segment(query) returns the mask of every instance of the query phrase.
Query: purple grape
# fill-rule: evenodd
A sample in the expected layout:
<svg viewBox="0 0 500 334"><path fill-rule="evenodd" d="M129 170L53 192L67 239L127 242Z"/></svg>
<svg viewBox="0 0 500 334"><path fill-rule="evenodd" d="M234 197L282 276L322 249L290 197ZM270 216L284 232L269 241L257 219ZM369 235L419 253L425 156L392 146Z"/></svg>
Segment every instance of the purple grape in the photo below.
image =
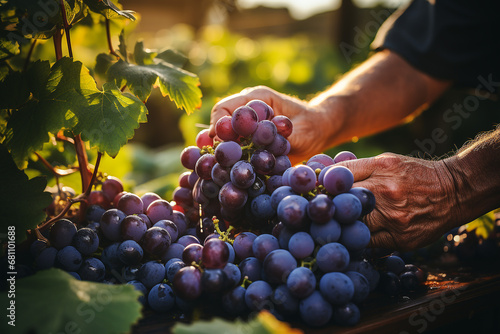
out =
<svg viewBox="0 0 500 334"><path fill-rule="evenodd" d="M201 156L200 149L196 146L188 146L182 151L180 156L181 162L184 167L188 169L193 170L195 169L195 166L198 160Z"/></svg>
<svg viewBox="0 0 500 334"><path fill-rule="evenodd" d="M255 131L252 136L252 141L257 147L261 147L269 145L273 142L275 137L277 134L277 130L275 124L268 120L265 120L258 122L257 127Z"/></svg>
<svg viewBox="0 0 500 334"><path fill-rule="evenodd" d="M341 234L340 241L349 251L354 252L359 251L365 248L368 244L370 240L370 232L367 226L363 222L359 221L355 221L354 223L347 225L343 225Z"/></svg>
<svg viewBox="0 0 500 334"><path fill-rule="evenodd" d="M276 249L267 255L263 262L263 270L266 278L269 283L285 283L287 279L290 272L297 267L297 262L295 258L287 251L283 249Z"/></svg>
<svg viewBox="0 0 500 334"><path fill-rule="evenodd" d="M146 211L148 207L153 201L162 199L160 196L155 193L149 192L148 192L141 196L141 199L143 203L143 212L147 212ZM186 184L186 186L188 185L187 180L187 176L190 174L188 172L181 174L186 176L183 179L182 183Z"/></svg>
<svg viewBox="0 0 500 334"><path fill-rule="evenodd" d="M275 163L275 159L274 155L267 151L260 149L256 149L252 155L250 162L254 169L257 173L267 175L265 174L270 174L274 167Z"/></svg>
<svg viewBox="0 0 500 334"><path fill-rule="evenodd" d="M148 296L148 304L154 311L164 313L170 311L174 307L175 303L175 297L174 293L172 289L169 285L163 283L159 283L154 286L150 289Z"/></svg>
<svg viewBox="0 0 500 334"><path fill-rule="evenodd" d="M90 205L87 210L86 213L86 217L87 221L92 222L99 222L102 216L106 210L100 206L98 205Z"/></svg>
<svg viewBox="0 0 500 334"><path fill-rule="evenodd" d="M248 309L246 305L245 298L246 289L241 286L237 286L224 294L222 297L222 304L224 311L230 315L234 315L235 316L244 314Z"/></svg>
<svg viewBox="0 0 500 334"><path fill-rule="evenodd" d="M290 186L285 186L285 185L278 188L272 193L271 198L271 205L274 210L276 210L279 204L282 200L284 198L290 195L296 195L296 194L292 189Z"/></svg>
<svg viewBox="0 0 500 334"><path fill-rule="evenodd" d="M282 182L282 176L280 175L272 175L266 182L266 187L269 193L274 193L274 191L283 185Z"/></svg>
<svg viewBox="0 0 500 334"><path fill-rule="evenodd" d="M358 158L352 152L348 151L342 151L335 155L334 159L334 163L338 163L340 162L352 160L356 160Z"/></svg>
<svg viewBox="0 0 500 334"><path fill-rule="evenodd" d="M77 232L77 228L74 223L67 219L60 219L53 224L50 228L50 235L49 239L51 245L57 249L61 249L67 246L71 245L74 236Z"/></svg>
<svg viewBox="0 0 500 334"><path fill-rule="evenodd" d="M239 267L241 274L242 277L247 277L247 279L253 282L261 279L262 267L262 263L256 258L252 256L249 256L242 261L240 262Z"/></svg>
<svg viewBox="0 0 500 334"><path fill-rule="evenodd" d="M334 196L339 194L348 192L351 188L353 184L354 180L353 174L350 170L345 167L341 166L333 166L325 172L323 179L323 184L328 192Z"/></svg>
<svg viewBox="0 0 500 334"><path fill-rule="evenodd" d="M275 165L271 173L273 175L283 175L283 174L288 168L292 167L291 163L287 155L282 155L280 156L275 157Z"/></svg>
<svg viewBox="0 0 500 334"><path fill-rule="evenodd" d="M137 273L137 279L144 284L147 289L151 289L152 288L163 281L165 277L165 267L162 263L155 261L148 261L141 266Z"/></svg>
<svg viewBox="0 0 500 334"><path fill-rule="evenodd" d="M203 247L201 260L205 268L214 269L222 269L228 263L229 255L229 249L226 243L220 239L214 238L209 240L205 243Z"/></svg>
<svg viewBox="0 0 500 334"><path fill-rule="evenodd" d="M63 269L67 271L77 271L80 267L82 263L82 255L75 247L71 246L66 246L57 252L56 260L58 265Z"/></svg>
<svg viewBox="0 0 500 334"><path fill-rule="evenodd" d="M200 244L199 239L192 235L184 235L177 240L177 242L185 247L186 247L191 244Z"/></svg>
<svg viewBox="0 0 500 334"><path fill-rule="evenodd" d="M360 318L360 312L358 307L353 303L352 302L339 306L334 309L333 316L334 322L342 326L354 326L359 322Z"/></svg>
<svg viewBox="0 0 500 334"><path fill-rule="evenodd" d="M218 194L220 190L220 186L217 185L214 181L210 180L202 180L201 183L200 188L201 186L201 191L206 197L210 199L219 197L218 196Z"/></svg>
<svg viewBox="0 0 500 334"><path fill-rule="evenodd" d="M247 190L249 196L252 197L256 197L262 194L266 191L266 184L261 178L257 177L256 177L255 181Z"/></svg>
<svg viewBox="0 0 500 334"><path fill-rule="evenodd" d="M188 180L191 173L191 172L186 171L186 172L181 173L179 177L179 185L180 187L189 188L193 188L189 185L189 181ZM144 199L144 194L142 198L144 203L145 200ZM147 205L145 209L144 211L146 211L147 207ZM158 198L156 199L160 199L162 198ZM149 202L148 206L150 204ZM150 194L152 193L147 193Z"/></svg>
<svg viewBox="0 0 500 334"><path fill-rule="evenodd" d="M308 164L311 162L317 162L321 164L326 167L327 166L333 165L335 163L333 159L329 156L325 154L322 153L320 154L315 155L308 160L307 163Z"/></svg>
<svg viewBox="0 0 500 334"><path fill-rule="evenodd" d="M308 233L304 232L298 232L291 236L288 245L288 249L293 256L297 259L300 260L304 259L308 257L313 254L315 244L313 238Z"/></svg>
<svg viewBox="0 0 500 334"><path fill-rule="evenodd" d="M279 134L285 138L289 138L287 137L292 133L293 129L293 125L291 121L287 116L281 115L276 115L272 120L272 121L276 126L278 134Z"/></svg>
<svg viewBox="0 0 500 334"><path fill-rule="evenodd" d="M167 279L171 282L173 282L176 273L181 269L185 267L186 267L186 265L181 259L177 258L171 258L165 265L165 274Z"/></svg>
<svg viewBox="0 0 500 334"><path fill-rule="evenodd" d="M185 300L195 300L202 294L201 277L201 273L196 267L192 266L186 266L178 271L175 275L173 281L173 288L176 295Z"/></svg>
<svg viewBox="0 0 500 334"><path fill-rule="evenodd" d="M173 210L172 216L172 220L176 225L178 229L178 236L182 236L185 232L189 223L188 219L186 218L185 214L179 211Z"/></svg>
<svg viewBox="0 0 500 334"><path fill-rule="evenodd" d="M214 295L222 292L227 287L228 281L227 275L225 273L222 269L205 269L202 274L201 281L203 291L210 294Z"/></svg>
<svg viewBox="0 0 500 334"><path fill-rule="evenodd" d="M121 224L127 215L120 210L116 209L110 209L105 212L101 218L100 224L100 228L106 238L111 241L119 241L121 238Z"/></svg>
<svg viewBox="0 0 500 334"><path fill-rule="evenodd" d="M154 224L155 228L156 227L164 228L169 234L172 242L176 241L178 237L178 229L174 222L170 220L161 220Z"/></svg>
<svg viewBox="0 0 500 334"><path fill-rule="evenodd" d="M338 195L333 198L333 202L335 209L334 217L339 223L346 224L350 224L360 218L362 210L362 206L360 201L355 195L348 193L343 193Z"/></svg>
<svg viewBox="0 0 500 334"><path fill-rule="evenodd" d="M354 293L351 301L358 304L364 301L368 296L370 292L370 286L368 280L361 274L357 272L353 271L348 271L344 274L350 278L353 284L354 288Z"/></svg>
<svg viewBox="0 0 500 334"><path fill-rule="evenodd" d="M172 197L174 201L178 204L182 205L191 206L193 203L192 189L182 187L178 187L176 188L175 188L172 194Z"/></svg>
<svg viewBox="0 0 500 334"><path fill-rule="evenodd" d="M241 147L238 143L231 141L226 142L222 142L216 147L214 155L215 155L216 161L218 163L223 167L230 167L240 160L242 155L242 151Z"/></svg>
<svg viewBox="0 0 500 334"><path fill-rule="evenodd" d="M229 170L223 167L218 163L217 162L212 169L211 175L212 179L215 183L221 187L228 182L230 182L230 179Z"/></svg>
<svg viewBox="0 0 500 334"><path fill-rule="evenodd" d="M277 134L274 139L272 143L267 146L266 145L266 150L273 154L273 155L278 156L285 155L287 148L288 141L282 135L278 134Z"/></svg>
<svg viewBox="0 0 500 334"><path fill-rule="evenodd" d="M258 196L253 199L250 206L251 208L251 213L256 217L263 220L268 220L272 218L275 214L275 210L271 207L271 195L263 194Z"/></svg>
<svg viewBox="0 0 500 334"><path fill-rule="evenodd" d="M129 266L133 266L138 265L141 261L144 255L142 247L138 243L133 240L127 240L122 242L118 248L118 256L121 261L125 264Z"/></svg>
<svg viewBox="0 0 500 334"><path fill-rule="evenodd" d="M199 178L195 171L192 171L189 175L188 180L189 188L191 188L192 189Z"/></svg>
<svg viewBox="0 0 500 334"><path fill-rule="evenodd" d="M237 257L242 260L248 257L253 256L252 246L254 241L257 237L257 235L251 232L242 232L235 237L233 244L234 249Z"/></svg>
<svg viewBox="0 0 500 334"><path fill-rule="evenodd" d="M308 215L313 222L320 224L324 224L332 219L335 212L335 207L331 199L327 195L323 194L319 194L309 201L309 204L307 210Z"/></svg>
<svg viewBox="0 0 500 334"><path fill-rule="evenodd" d="M168 220L172 220L172 215L173 211L172 207L168 201L161 199L163 200L157 200L152 202L148 207L146 214L150 219L152 224L154 224L160 220L166 219Z"/></svg>
<svg viewBox="0 0 500 334"><path fill-rule="evenodd" d="M246 191L235 186L231 181L221 187L219 194L219 201L222 206L234 210L242 209L248 199L248 195Z"/></svg>
<svg viewBox="0 0 500 334"><path fill-rule="evenodd" d="M308 201L303 197L296 195L290 195L282 199L277 208L277 214L280 221L287 227L293 230L304 228L308 224L307 209Z"/></svg>
<svg viewBox="0 0 500 334"><path fill-rule="evenodd" d="M77 272L82 280L89 281L99 282L103 280L105 276L105 267L103 263L99 259L91 257L84 260L82 264Z"/></svg>
<svg viewBox="0 0 500 334"><path fill-rule="evenodd" d="M171 238L167 230L159 227L152 227L147 230L142 239L142 245L145 252L154 257L160 257L166 252L169 247L171 243Z"/></svg>
<svg viewBox="0 0 500 334"><path fill-rule="evenodd" d="M316 180L316 175L313 169L306 165L300 165L290 172L289 177L289 181L292 188L296 193L305 194L311 191L315 188L317 179Z"/></svg>
<svg viewBox="0 0 500 334"><path fill-rule="evenodd" d="M272 289L270 285L264 281L260 280L254 282L249 285L246 291L245 296L245 301L247 306L250 310L257 311L267 308L271 305L271 301L270 301L272 293Z"/></svg>
<svg viewBox="0 0 500 334"><path fill-rule="evenodd" d="M321 186L322 184L323 186L324 176L328 170L332 168L334 166L332 165L328 166L327 166L323 169L321 171L317 178L318 178L318 182Z"/></svg>
<svg viewBox="0 0 500 334"><path fill-rule="evenodd" d="M146 232L148 228L146 224L139 216L135 215L130 215L125 217L122 222L120 227L121 231L121 235L123 240L133 240L139 242L142 238Z"/></svg>
<svg viewBox="0 0 500 334"><path fill-rule="evenodd" d="M224 141L235 141L238 139L239 135L233 130L232 125L232 117L227 115L219 119L216 124L215 128L216 134L218 137Z"/></svg>
<svg viewBox="0 0 500 334"><path fill-rule="evenodd" d="M241 189L245 189L250 187L254 183L256 176L255 172L252 166L249 162L241 160L235 163L231 169L230 173L231 183L237 187Z"/></svg>
<svg viewBox="0 0 500 334"><path fill-rule="evenodd" d="M292 295L286 284L282 284L277 287L273 292L271 299L277 310L281 315L288 316L292 316L298 313L299 309L299 300Z"/></svg>
<svg viewBox="0 0 500 334"><path fill-rule="evenodd" d="M120 199L116 205L117 209L123 211L126 215L130 215L143 213L143 203L140 197L134 194L130 193L125 193Z"/></svg>
<svg viewBox="0 0 500 334"><path fill-rule="evenodd" d="M233 130L239 135L244 137L249 136L255 131L257 127L258 117L257 113L251 107L245 106L239 106L233 113L231 122Z"/></svg>
<svg viewBox="0 0 500 334"><path fill-rule="evenodd" d="M254 241L252 245L252 252L257 259L263 261L268 254L274 250L279 249L279 243L277 238L269 234L260 234Z"/></svg>
<svg viewBox="0 0 500 334"><path fill-rule="evenodd" d="M72 243L75 248L84 256L88 256L97 251L99 244L99 238L96 232L89 228L80 228L77 232L73 237Z"/></svg>
<svg viewBox="0 0 500 334"><path fill-rule="evenodd" d="M332 316L333 310L331 305L322 295L319 291L314 291L311 295L304 299L300 302L299 311L301 317L304 322L310 326L319 327L323 326L329 322Z"/></svg>
<svg viewBox="0 0 500 334"><path fill-rule="evenodd" d="M274 115L274 111L273 110L268 104L261 100L252 100L247 103L246 106L248 106L252 108L256 113L259 121L265 120L269 120L273 119Z"/></svg>
<svg viewBox="0 0 500 334"><path fill-rule="evenodd" d="M203 246L199 244L191 244L186 247L185 248L182 254L182 259L187 265L191 265L194 262L198 264L200 263L202 256L202 254Z"/></svg>
<svg viewBox="0 0 500 334"><path fill-rule="evenodd" d="M316 287L316 278L314 274L310 269L303 267L298 267L291 271L287 279L286 284L288 288L292 295L300 299L304 299L310 295L315 291Z"/></svg>
<svg viewBox="0 0 500 334"><path fill-rule="evenodd" d="M349 253L345 247L341 243L332 242L324 245L320 248L316 256L316 262L320 270L324 272L343 271L346 269L349 263L350 259Z"/></svg>
<svg viewBox="0 0 500 334"><path fill-rule="evenodd" d="M360 200L362 207L362 211L361 215L363 216L366 215L371 212L375 208L376 202L374 194L369 190L363 187L354 187L349 190L349 194L350 193L354 195Z"/></svg>
<svg viewBox="0 0 500 334"><path fill-rule="evenodd" d="M282 182L284 186L290 186L290 180L289 176L292 171L295 170L295 167L290 167L284 171L282 177Z"/></svg>
<svg viewBox="0 0 500 334"><path fill-rule="evenodd" d="M44 249L43 249L40 253L35 260L36 269L38 270L42 270L51 268L54 266L58 252L56 248L54 247L48 247Z"/></svg>
<svg viewBox="0 0 500 334"><path fill-rule="evenodd" d="M320 245L324 245L328 243L335 242L339 240L341 233L341 226L336 220L332 219L324 224L312 223L310 227L310 233L316 243Z"/></svg>
<svg viewBox="0 0 500 334"><path fill-rule="evenodd" d="M174 242L169 247L166 252L162 255L162 258L161 258L163 262L166 262L174 258L182 258L182 254L184 250L184 246L178 243Z"/></svg>
<svg viewBox="0 0 500 334"><path fill-rule="evenodd" d="M203 154L198 160L195 165L195 171L199 177L200 178L206 180L211 179L211 172L213 167L217 162L215 155L211 154Z"/></svg>
<svg viewBox="0 0 500 334"><path fill-rule="evenodd" d="M228 283L227 285L232 288L233 288L239 285L241 280L241 272L237 265L236 265L232 263L227 263L223 270L225 272L228 279Z"/></svg>
<svg viewBox="0 0 500 334"><path fill-rule="evenodd" d="M115 198L117 194L124 191L123 185L121 181L117 178L112 176L108 176L104 181L102 185L102 190L105 195L108 199L110 201L111 201Z"/></svg>
<svg viewBox="0 0 500 334"><path fill-rule="evenodd" d="M352 298L354 294L354 286L352 280L348 276L343 273L337 272L329 272L322 276L319 283L320 290L323 296L331 303L335 305L342 305L348 303Z"/></svg>

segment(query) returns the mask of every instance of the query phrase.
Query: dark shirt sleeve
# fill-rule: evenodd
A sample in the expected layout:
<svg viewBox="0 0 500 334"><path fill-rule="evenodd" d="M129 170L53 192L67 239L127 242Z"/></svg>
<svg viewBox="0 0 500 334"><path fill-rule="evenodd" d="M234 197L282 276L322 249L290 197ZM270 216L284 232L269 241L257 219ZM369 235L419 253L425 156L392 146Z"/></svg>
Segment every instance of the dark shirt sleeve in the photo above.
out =
<svg viewBox="0 0 500 334"><path fill-rule="evenodd" d="M480 85L484 85L484 80L496 83L495 90L499 91L500 81L500 0L414 0L408 6L397 11L382 25L372 45L377 50L388 49L397 53L408 61L414 67L436 78L452 80L459 86L472 87L476 88Z"/></svg>

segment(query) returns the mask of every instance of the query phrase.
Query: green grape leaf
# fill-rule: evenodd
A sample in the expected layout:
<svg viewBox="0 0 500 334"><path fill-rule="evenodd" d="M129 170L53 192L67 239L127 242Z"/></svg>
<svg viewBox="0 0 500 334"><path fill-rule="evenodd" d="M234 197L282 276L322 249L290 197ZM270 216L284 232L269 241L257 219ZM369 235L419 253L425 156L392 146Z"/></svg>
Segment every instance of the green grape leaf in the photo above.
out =
<svg viewBox="0 0 500 334"><path fill-rule="evenodd" d="M153 85L158 85L163 96L169 96L171 100L175 102L176 106L185 110L189 114L201 106L201 93L199 86L199 80L197 76L178 67L163 61L159 63L150 65L135 65L127 63L123 61L119 61L108 68L108 80L113 81L120 87L126 84L131 91L143 101L146 101L150 95Z"/></svg>
<svg viewBox="0 0 500 334"><path fill-rule="evenodd" d="M276 319L273 315L266 311L262 311L254 318L248 322L244 322L238 319L231 321L215 318L210 321L197 321L188 325L180 323L176 324L172 329L172 334L201 334L224 333L236 333L259 334L278 334L282 333L293 334L304 334L301 330L295 328L291 328L288 323L282 322Z"/></svg>
<svg viewBox="0 0 500 334"><path fill-rule="evenodd" d="M175 50L169 49L166 50L161 52L155 58L160 59L178 67L183 67L187 61L187 57L185 56L181 53Z"/></svg>
<svg viewBox="0 0 500 334"><path fill-rule="evenodd" d="M66 57L58 61L50 68L48 61L38 61L32 64L30 68L26 73L26 79L29 83L31 98L18 109L13 111L8 123L5 143L10 150L18 167L25 167L28 156L31 152L41 149L44 143L49 140L49 133L55 133L65 126L71 126L75 122L68 113L71 108L81 102L83 98L80 92L82 87L89 86L94 81L80 61L74 61Z"/></svg>
<svg viewBox="0 0 500 334"><path fill-rule="evenodd" d="M100 76L105 77L107 71L112 64L116 59L116 57L107 53L101 53L97 55L96 60L96 64L94 70L95 73Z"/></svg>
<svg viewBox="0 0 500 334"><path fill-rule="evenodd" d="M124 31L125 30L122 30L119 36L119 51L122 56L124 60L128 62L128 54L125 40Z"/></svg>
<svg viewBox="0 0 500 334"><path fill-rule="evenodd" d="M0 41L0 60L6 59L16 55L20 52L19 48L19 44L15 42L7 40L6 38L1 38Z"/></svg>
<svg viewBox="0 0 500 334"><path fill-rule="evenodd" d="M494 229L496 217L495 216L495 211L492 211L474 220L466 225L466 231L470 232L475 230L476 235L484 239L487 239L493 231Z"/></svg>
<svg viewBox="0 0 500 334"><path fill-rule="evenodd" d="M16 310L15 319L15 327L8 325L9 319L2 321L0 327L2 333L101 333L105 332L109 334L130 332L132 326L141 316L141 305L137 299L141 293L128 284L112 285L77 280L67 273L59 269L50 269L38 272L34 275L16 281L16 293L14 301ZM2 299L7 302L7 292L2 292Z"/></svg>
<svg viewBox="0 0 500 334"><path fill-rule="evenodd" d="M111 0L82 0L93 12L99 13L109 19L115 18L121 16L129 19L135 22L134 12L129 10L122 10L115 5Z"/></svg>
<svg viewBox="0 0 500 334"><path fill-rule="evenodd" d="M72 112L77 116L77 123L74 128L74 132L82 134L82 139L90 142L91 146L96 146L99 152L104 152L113 157L117 155L121 147L126 144L129 139L133 137L135 129L139 128L139 123L143 123L147 121L147 110L144 104L133 95L126 93L122 93L114 83L104 83L102 92L98 90L94 85L93 89L86 88L82 90L86 101L86 105L81 105L72 108Z"/></svg>
<svg viewBox="0 0 500 334"><path fill-rule="evenodd" d="M0 82L0 108L11 109L17 109L30 98L30 92L25 77L21 72L12 72L6 76L3 81Z"/></svg>
<svg viewBox="0 0 500 334"><path fill-rule="evenodd" d="M46 215L43 210L53 201L49 192L44 192L46 185L46 181L44 177L36 177L32 179L28 179L27 175L22 171L18 169L10 154L4 145L0 144L0 183L5 191L0 192L0 222L2 233L8 230L9 225L14 225L16 233L16 242L19 243L25 240L26 236L25 231L34 227L42 221Z"/></svg>
<svg viewBox="0 0 500 334"><path fill-rule="evenodd" d="M154 60L153 59L157 56L157 52L148 50L145 49L142 41L140 41L136 43L134 50L134 58L135 62L139 65L149 65L154 64Z"/></svg>

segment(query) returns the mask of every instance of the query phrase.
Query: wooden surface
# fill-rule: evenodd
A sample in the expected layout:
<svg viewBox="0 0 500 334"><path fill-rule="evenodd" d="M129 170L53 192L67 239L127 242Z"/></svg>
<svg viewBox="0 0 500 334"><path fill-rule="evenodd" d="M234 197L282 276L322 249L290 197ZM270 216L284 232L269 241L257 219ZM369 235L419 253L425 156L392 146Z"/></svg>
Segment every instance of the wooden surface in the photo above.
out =
<svg viewBox="0 0 500 334"><path fill-rule="evenodd" d="M300 328L306 333L316 334L339 333L349 334L360 333L396 333L400 334L429 332L434 333L500 333L500 268L498 263L493 262L488 272L469 269L459 268L453 270L429 269L429 279L419 291L403 296L393 298L376 293L372 293L369 298L361 307L361 321L354 327L329 326L317 329L307 327L300 323L291 323L293 327ZM144 318L133 329L133 334L169 333L171 328L177 322L171 317L146 311ZM176 315L178 321L190 321L181 315Z"/></svg>

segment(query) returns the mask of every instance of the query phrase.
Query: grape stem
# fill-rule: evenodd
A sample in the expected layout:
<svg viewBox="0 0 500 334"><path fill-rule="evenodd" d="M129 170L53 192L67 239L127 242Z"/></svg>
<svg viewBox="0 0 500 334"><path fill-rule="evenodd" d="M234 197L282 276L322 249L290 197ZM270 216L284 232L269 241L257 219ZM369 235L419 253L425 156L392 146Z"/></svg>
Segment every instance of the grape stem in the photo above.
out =
<svg viewBox="0 0 500 334"><path fill-rule="evenodd" d="M221 231L219 225L219 220L214 216L212 219L215 228L217 233L219 234L219 239L226 242L233 244L234 241L235 240L229 237L230 233L234 228L233 226L229 226L227 230L224 232Z"/></svg>
<svg viewBox="0 0 500 334"><path fill-rule="evenodd" d="M301 261L301 267L305 267L311 270L313 269L313 267L316 263L316 259L314 258L310 261Z"/></svg>
<svg viewBox="0 0 500 334"><path fill-rule="evenodd" d="M110 25L110 21L107 17L105 21L106 26L106 30L107 40L109 52L112 55L118 58L120 58L120 57L116 52L113 47L111 38Z"/></svg>
<svg viewBox="0 0 500 334"><path fill-rule="evenodd" d="M253 282L249 280L248 277L249 276L245 276L243 279L241 286L241 287L246 288Z"/></svg>

